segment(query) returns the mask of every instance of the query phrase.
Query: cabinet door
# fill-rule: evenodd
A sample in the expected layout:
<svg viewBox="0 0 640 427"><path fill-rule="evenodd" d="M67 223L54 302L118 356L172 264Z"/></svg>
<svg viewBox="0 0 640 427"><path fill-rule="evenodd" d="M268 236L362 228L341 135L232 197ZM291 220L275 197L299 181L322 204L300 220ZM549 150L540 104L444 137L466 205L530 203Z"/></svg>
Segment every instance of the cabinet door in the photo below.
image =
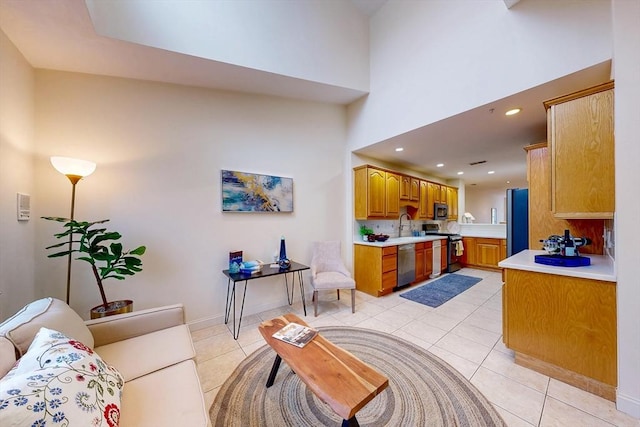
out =
<svg viewBox="0 0 640 427"><path fill-rule="evenodd" d="M448 220L458 220L458 189L453 187L447 187L447 194L448 216Z"/></svg>
<svg viewBox="0 0 640 427"><path fill-rule="evenodd" d="M499 239L487 239L477 238L476 241L476 261L477 265L481 266L490 267L496 267L499 261L500 251L500 246Z"/></svg>
<svg viewBox="0 0 640 427"><path fill-rule="evenodd" d="M386 212L385 217L390 218L398 218L400 211L400 177L397 175L386 171Z"/></svg>
<svg viewBox="0 0 640 427"><path fill-rule="evenodd" d="M499 261L506 259L506 239L500 239L500 256Z"/></svg>
<svg viewBox="0 0 640 427"><path fill-rule="evenodd" d="M428 219L429 217L428 209L429 204L428 189L428 182L426 181L420 180L419 184L420 188L419 204L418 217L420 219ZM431 209L433 212L433 204L431 204Z"/></svg>
<svg viewBox="0 0 640 427"><path fill-rule="evenodd" d="M411 189L411 178L408 176L403 176L405 175L401 176L400 196L400 200L408 200L410 199Z"/></svg>
<svg viewBox="0 0 640 427"><path fill-rule="evenodd" d="M443 185L441 185L440 188L440 192L439 203L447 204L447 187Z"/></svg>
<svg viewBox="0 0 640 427"><path fill-rule="evenodd" d="M446 240L442 240L441 243L441 271L445 272L447 268L447 247L448 241Z"/></svg>
<svg viewBox="0 0 640 427"><path fill-rule="evenodd" d="M420 199L420 180L412 177L410 179L410 192L409 199L412 201L419 201Z"/></svg>
<svg viewBox="0 0 640 427"><path fill-rule="evenodd" d="M430 278L429 277L433 272L433 252L432 243L428 242L429 245L425 248L425 267L424 274L426 278Z"/></svg>
<svg viewBox="0 0 640 427"><path fill-rule="evenodd" d="M425 247L424 243L417 243L415 246L415 269L416 275L415 282L419 282L425 280L424 274L425 268Z"/></svg>
<svg viewBox="0 0 640 427"><path fill-rule="evenodd" d="M551 153L552 207L555 216L559 218L613 218L614 206L614 129L613 111L614 94L612 89L590 94L553 105L548 111L548 129Z"/></svg>
<svg viewBox="0 0 640 427"><path fill-rule="evenodd" d="M384 217L386 214L386 192L387 184L386 172L377 169L369 168L367 171L368 176L367 195L368 199L367 208L367 217Z"/></svg>
<svg viewBox="0 0 640 427"><path fill-rule="evenodd" d="M476 239L474 238L465 237L463 240L463 245L464 249L463 254L462 261L464 265L477 265L476 256Z"/></svg>
<svg viewBox="0 0 640 427"><path fill-rule="evenodd" d="M427 219L434 219L434 203L440 203L440 185L432 182L428 182L428 188L427 193L428 191L427 210Z"/></svg>

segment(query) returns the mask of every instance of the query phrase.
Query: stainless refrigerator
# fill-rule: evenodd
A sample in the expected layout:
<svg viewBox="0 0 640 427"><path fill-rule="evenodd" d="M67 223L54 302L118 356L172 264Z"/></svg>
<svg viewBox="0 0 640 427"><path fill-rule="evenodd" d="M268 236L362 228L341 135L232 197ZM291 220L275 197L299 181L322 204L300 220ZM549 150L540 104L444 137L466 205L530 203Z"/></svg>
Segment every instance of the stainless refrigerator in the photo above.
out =
<svg viewBox="0 0 640 427"><path fill-rule="evenodd" d="M507 257L514 255L523 250L528 249L528 243L529 239L528 232L528 189L507 189L506 196L507 201L506 206L507 216L506 220L507 238Z"/></svg>

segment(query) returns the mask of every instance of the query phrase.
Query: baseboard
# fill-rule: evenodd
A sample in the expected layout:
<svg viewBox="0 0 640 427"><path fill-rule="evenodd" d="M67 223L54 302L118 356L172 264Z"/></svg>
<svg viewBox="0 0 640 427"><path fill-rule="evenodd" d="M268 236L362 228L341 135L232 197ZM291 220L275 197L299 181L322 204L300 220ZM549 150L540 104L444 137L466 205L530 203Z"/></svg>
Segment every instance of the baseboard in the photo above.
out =
<svg viewBox="0 0 640 427"><path fill-rule="evenodd" d="M218 315L212 316L194 320L187 323L187 325L192 332L214 326L224 324L224 314L220 314ZM250 311L245 305L245 311L243 314L243 319L249 316L288 305L286 297L279 301L250 307ZM313 292L308 292L305 288L305 300L307 308L307 313L309 313L309 308L313 309L310 296ZM298 291L298 293L294 295L294 304L300 303L301 299Z"/></svg>
<svg viewBox="0 0 640 427"><path fill-rule="evenodd" d="M515 352L515 363L528 368L576 387L614 402L616 401L616 387L596 380L547 362L538 359L522 353Z"/></svg>
<svg viewBox="0 0 640 427"><path fill-rule="evenodd" d="M623 394L618 391L617 395L617 399L616 406L618 410L638 419L640 419L640 399L630 396Z"/></svg>

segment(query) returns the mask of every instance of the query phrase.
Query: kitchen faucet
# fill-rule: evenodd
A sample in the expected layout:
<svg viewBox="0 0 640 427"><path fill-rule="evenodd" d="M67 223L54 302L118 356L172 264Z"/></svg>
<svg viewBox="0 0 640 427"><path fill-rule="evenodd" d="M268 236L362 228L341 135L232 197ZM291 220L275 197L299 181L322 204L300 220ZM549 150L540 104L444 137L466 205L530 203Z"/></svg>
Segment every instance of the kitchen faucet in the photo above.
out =
<svg viewBox="0 0 640 427"><path fill-rule="evenodd" d="M411 225L411 218L408 213L404 213L400 215L399 222L398 233L398 237L401 237L402 227L403 229L402 220L403 216L406 216L409 220L409 225Z"/></svg>

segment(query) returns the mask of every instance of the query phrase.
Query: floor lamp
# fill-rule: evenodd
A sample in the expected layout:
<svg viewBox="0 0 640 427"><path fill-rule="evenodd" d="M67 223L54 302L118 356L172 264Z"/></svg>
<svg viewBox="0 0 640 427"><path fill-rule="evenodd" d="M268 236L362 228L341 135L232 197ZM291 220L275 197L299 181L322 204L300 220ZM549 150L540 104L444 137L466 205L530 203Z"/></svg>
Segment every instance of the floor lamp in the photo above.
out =
<svg viewBox="0 0 640 427"><path fill-rule="evenodd" d="M75 199L76 184L84 177L88 176L94 172L96 167L95 163L89 161L65 157L54 156L50 158L51 163L56 170L66 176L70 181L72 186L70 221L74 219ZM67 269L66 292L66 303L69 304L70 298L70 290L71 264L72 256L70 251L68 256ZM69 238L69 251L72 250L72 245L73 233L70 233Z"/></svg>

